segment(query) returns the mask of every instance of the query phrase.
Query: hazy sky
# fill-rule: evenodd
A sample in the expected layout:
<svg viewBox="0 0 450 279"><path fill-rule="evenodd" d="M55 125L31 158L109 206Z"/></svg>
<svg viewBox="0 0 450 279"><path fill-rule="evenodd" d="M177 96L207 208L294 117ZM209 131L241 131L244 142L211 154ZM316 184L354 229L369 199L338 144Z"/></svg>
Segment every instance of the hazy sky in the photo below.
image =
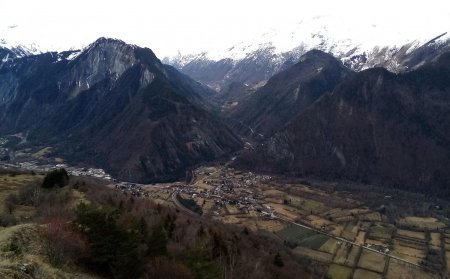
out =
<svg viewBox="0 0 450 279"><path fill-rule="evenodd" d="M361 21L383 22L392 24L392 28L402 28L411 32L418 26L434 25L434 28L442 26L443 32L450 31L450 0L411 1L389 0L361 0L357 1L343 0L315 0L311 1L289 0L263 0L257 1L235 0L165 0L161 1L137 0L106 1L84 0L9 0L1 4L2 11L0 19L0 38L21 43L35 43L47 50L54 49L58 50L85 46L101 36L118 38L130 43L152 48L158 56L173 55L179 50L185 53L201 51L222 46L226 47L275 27L290 26L306 17L325 14L330 14L354 21L356 26Z"/></svg>

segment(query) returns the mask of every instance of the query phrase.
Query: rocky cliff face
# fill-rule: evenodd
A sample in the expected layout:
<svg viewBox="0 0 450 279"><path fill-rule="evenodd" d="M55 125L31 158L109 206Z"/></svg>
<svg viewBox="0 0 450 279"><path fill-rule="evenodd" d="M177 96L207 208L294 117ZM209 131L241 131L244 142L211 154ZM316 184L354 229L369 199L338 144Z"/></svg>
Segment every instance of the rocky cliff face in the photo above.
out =
<svg viewBox="0 0 450 279"><path fill-rule="evenodd" d="M238 165L245 166L261 171L284 173L301 176L311 175L335 179L342 178L378 184L441 194L449 196L450 191L446 188L450 181L450 173L448 169L450 162L450 81L450 53L446 53L437 60L409 73L396 75L380 68L367 70L357 74L336 87L334 91L324 96L296 118L286 127L254 150L247 150L238 161Z"/></svg>
<svg viewBox="0 0 450 279"><path fill-rule="evenodd" d="M0 134L27 133L29 142L54 146L58 154L73 162L82 162L105 168L121 179L135 181L171 180L184 175L186 168L202 161L214 159L240 148L240 141L210 110L201 97L210 94L209 90L168 66L162 64L151 50L128 45L121 41L101 38L81 52L52 53L15 59L0 66Z"/></svg>

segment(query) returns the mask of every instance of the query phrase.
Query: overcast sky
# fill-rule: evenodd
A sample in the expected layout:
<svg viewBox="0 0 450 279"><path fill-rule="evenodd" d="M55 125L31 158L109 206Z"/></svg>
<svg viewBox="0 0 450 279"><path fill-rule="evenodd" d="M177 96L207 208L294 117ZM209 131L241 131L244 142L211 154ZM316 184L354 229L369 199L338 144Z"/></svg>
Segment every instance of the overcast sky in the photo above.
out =
<svg viewBox="0 0 450 279"><path fill-rule="evenodd" d="M175 54L179 50L185 53L196 52L222 46L227 47L263 32L271 28L289 27L305 18L317 15L333 15L352 20L356 26L360 22L389 23L393 29L399 28L413 34L418 27L431 26L433 32L450 31L450 0L411 1L389 0L361 0L357 1L315 0L311 1L289 0L261 0L257 1L241 0L164 0L160 1L140 0L106 0L102 1L86 0L11 0L1 4L0 29L0 37L21 43L35 43L47 50L58 50L85 46L101 36L118 38L130 43L152 48L159 57Z"/></svg>

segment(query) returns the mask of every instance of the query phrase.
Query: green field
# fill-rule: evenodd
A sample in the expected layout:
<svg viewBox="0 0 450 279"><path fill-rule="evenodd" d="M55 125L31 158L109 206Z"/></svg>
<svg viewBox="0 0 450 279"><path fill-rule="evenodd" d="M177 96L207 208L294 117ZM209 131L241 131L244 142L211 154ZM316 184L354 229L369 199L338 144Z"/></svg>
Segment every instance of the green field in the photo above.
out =
<svg viewBox="0 0 450 279"><path fill-rule="evenodd" d="M301 240L298 245L308 248L313 249L318 249L325 243L329 240L329 237L326 236L321 234L314 234L310 236Z"/></svg>
<svg viewBox="0 0 450 279"><path fill-rule="evenodd" d="M373 239L390 239L394 230L393 228L380 225L375 225L371 227L370 228L370 232L369 237Z"/></svg>
<svg viewBox="0 0 450 279"><path fill-rule="evenodd" d="M327 278L334 279L347 279L351 278L352 269L348 267L340 265L335 264L331 264L328 270L326 279Z"/></svg>
<svg viewBox="0 0 450 279"><path fill-rule="evenodd" d="M294 207L298 209L315 212L318 213L326 211L329 209L326 205L321 202L310 199L304 199L296 196L290 195L286 198L291 201L290 202L290 206Z"/></svg>
<svg viewBox="0 0 450 279"><path fill-rule="evenodd" d="M324 243L328 241L329 237L326 236L301 227L295 226L289 226L277 232L276 234L291 247L301 246L312 249L319 249Z"/></svg>
<svg viewBox="0 0 450 279"><path fill-rule="evenodd" d="M385 256L382 255L374 252L370 251L364 249L360 257L359 261L358 266L364 269L380 273L383 272L385 265Z"/></svg>

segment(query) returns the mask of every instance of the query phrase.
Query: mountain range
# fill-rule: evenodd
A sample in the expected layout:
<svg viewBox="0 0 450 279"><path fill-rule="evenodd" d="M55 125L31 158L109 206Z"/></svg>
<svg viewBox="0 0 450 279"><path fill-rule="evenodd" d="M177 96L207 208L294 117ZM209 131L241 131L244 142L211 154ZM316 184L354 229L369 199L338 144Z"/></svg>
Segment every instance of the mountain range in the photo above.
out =
<svg viewBox="0 0 450 279"><path fill-rule="evenodd" d="M233 104L240 101L242 96L250 94L266 83L269 78L296 63L302 55L311 50L316 49L330 54L339 59L348 68L354 71L359 71L375 67L383 67L394 73L400 73L416 69L426 62L432 60L441 54L450 50L450 36L445 29L432 29L441 30L426 33L418 32L411 34L404 32L393 33L391 26L381 26L373 24L355 27L355 22L350 19L328 16L315 16L288 27L276 28L243 42L221 49L189 54L180 54L162 59L164 63L172 65L177 69L217 91L214 101L226 110Z"/></svg>
<svg viewBox="0 0 450 279"><path fill-rule="evenodd" d="M200 162L214 159L240 148L241 141L218 118L200 96L210 94L210 90L169 66L163 65L150 49L125 44L121 41L101 38L82 51L43 54L8 60L0 64L0 131L2 135L22 132L29 143L51 146L55 148L55 152L71 162L82 162L105 168L118 178L129 181L161 181L172 180L184 175L186 168Z"/></svg>
<svg viewBox="0 0 450 279"><path fill-rule="evenodd" d="M348 43L338 46L339 41L328 40L321 32L313 35L315 44L301 43L292 49L281 52L271 42L254 46L246 53L214 60L205 54L162 60L173 65L163 64L150 49L127 44L119 40L101 38L82 50L36 54L21 54L7 47L0 50L0 135L23 134L22 146L52 146L54 154L70 162L102 167L119 179L142 182L171 181L183 177L188 170L197 164L236 154L234 166L261 172L297 176L311 176L328 179L342 179L423 191L430 188L434 193L450 194L446 188L450 180L447 168L450 162L450 78L450 45L446 32L427 41L406 42L399 46L376 46L369 50Z"/></svg>
<svg viewBox="0 0 450 279"><path fill-rule="evenodd" d="M353 72L347 68L338 60L331 55L318 50L312 50L300 57L299 62L270 78L265 85L249 96L228 109L226 115L230 119L230 124L241 134L245 135L249 133L256 139L270 136L282 126L287 123L295 116L306 109L323 95L332 91L336 85L341 82Z"/></svg>
<svg viewBox="0 0 450 279"><path fill-rule="evenodd" d="M237 160L236 165L262 172L279 173L296 176L313 176L331 179L344 179L385 186L392 186L410 190L415 190L449 196L447 186L450 180L450 173L448 169L450 162L450 76L450 51L415 70L400 74L394 74L383 68L373 68L351 75L335 87L333 91L324 95L302 112L297 115L285 126L264 142L246 150Z"/></svg>

